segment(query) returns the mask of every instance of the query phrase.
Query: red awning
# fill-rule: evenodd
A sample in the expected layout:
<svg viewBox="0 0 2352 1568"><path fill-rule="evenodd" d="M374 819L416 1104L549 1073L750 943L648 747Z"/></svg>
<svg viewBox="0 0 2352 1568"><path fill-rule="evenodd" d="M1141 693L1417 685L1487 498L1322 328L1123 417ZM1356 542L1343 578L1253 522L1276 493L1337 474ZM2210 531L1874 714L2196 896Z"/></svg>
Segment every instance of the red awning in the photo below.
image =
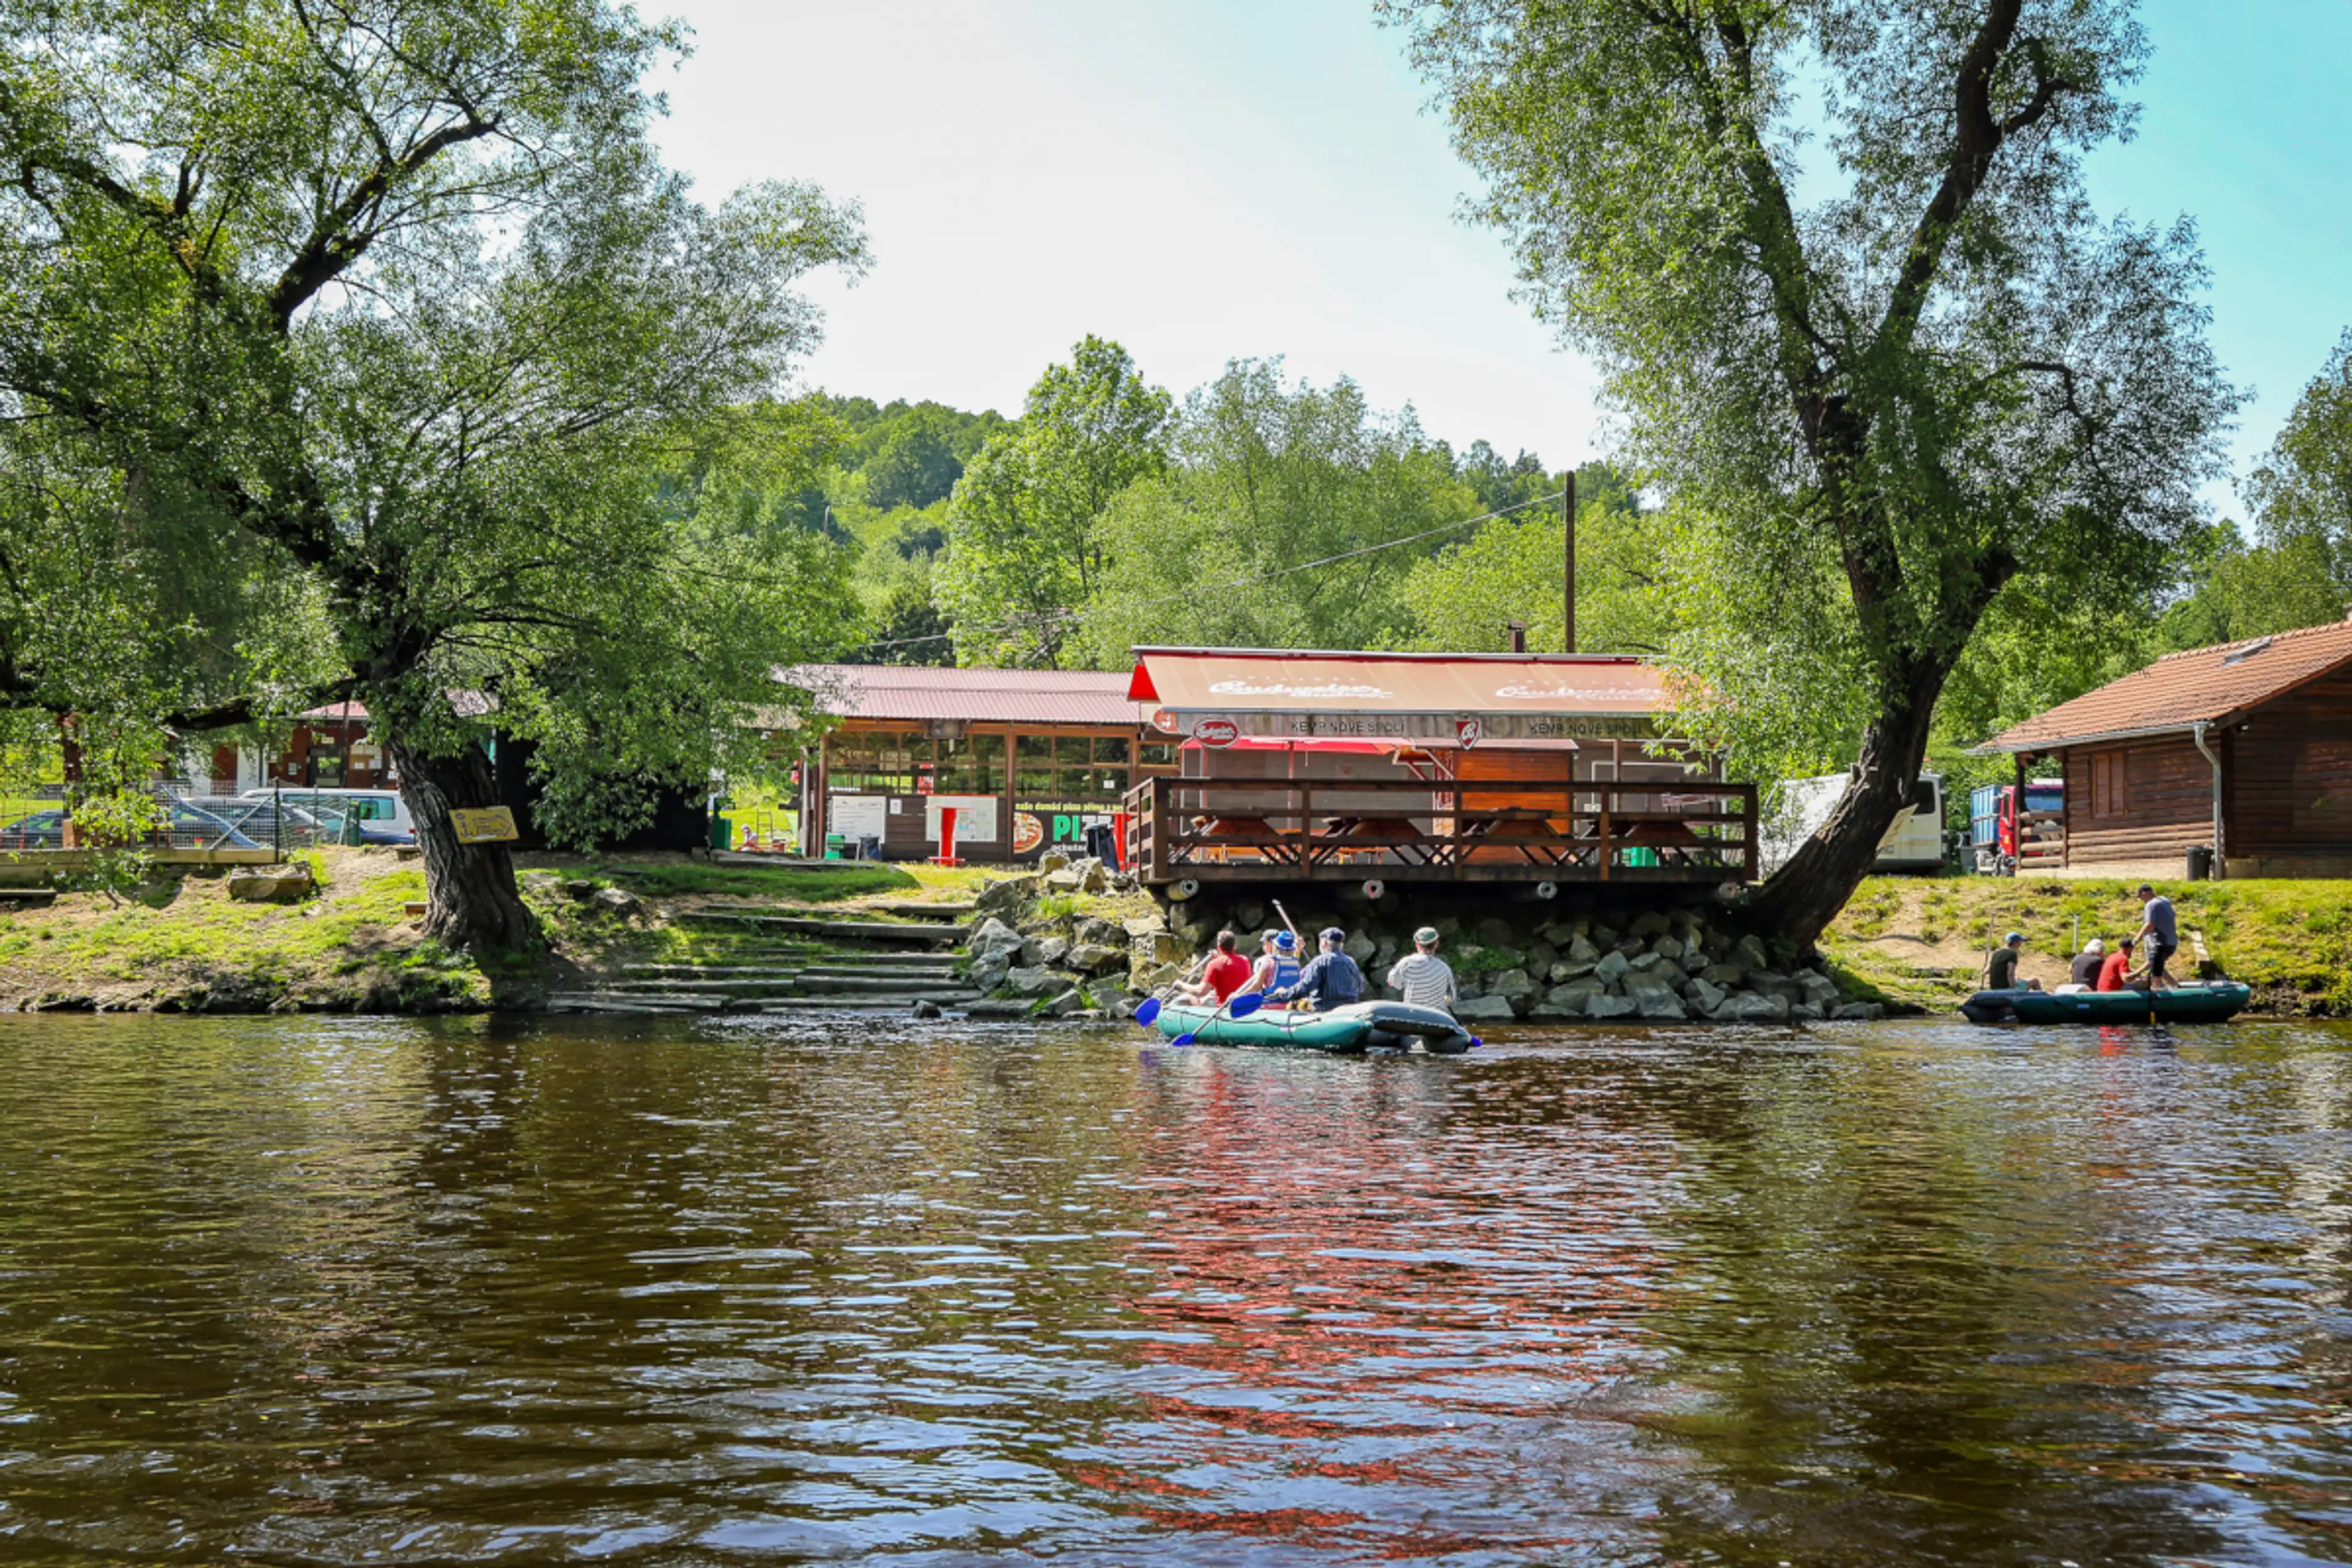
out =
<svg viewBox="0 0 2352 1568"><path fill-rule="evenodd" d="M1151 723L1162 731L1227 744L1241 737L1387 739L1471 745L1482 741L1521 742L1614 734L1644 738L1654 734L1654 715L1672 706L1659 667L1625 656L1514 655L1437 655L1140 648L1127 695L1150 708Z"/></svg>

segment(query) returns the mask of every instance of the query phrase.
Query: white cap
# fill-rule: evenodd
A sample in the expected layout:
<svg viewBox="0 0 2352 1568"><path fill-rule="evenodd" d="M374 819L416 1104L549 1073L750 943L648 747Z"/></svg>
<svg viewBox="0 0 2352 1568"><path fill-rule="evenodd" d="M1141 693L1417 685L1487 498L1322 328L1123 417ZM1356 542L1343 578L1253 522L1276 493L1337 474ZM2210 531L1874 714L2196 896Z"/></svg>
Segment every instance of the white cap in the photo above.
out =
<svg viewBox="0 0 2352 1568"><path fill-rule="evenodd" d="M2101 939L2093 938L2085 944L2084 951L2089 953L2095 954L2104 953L2105 946Z"/></svg>

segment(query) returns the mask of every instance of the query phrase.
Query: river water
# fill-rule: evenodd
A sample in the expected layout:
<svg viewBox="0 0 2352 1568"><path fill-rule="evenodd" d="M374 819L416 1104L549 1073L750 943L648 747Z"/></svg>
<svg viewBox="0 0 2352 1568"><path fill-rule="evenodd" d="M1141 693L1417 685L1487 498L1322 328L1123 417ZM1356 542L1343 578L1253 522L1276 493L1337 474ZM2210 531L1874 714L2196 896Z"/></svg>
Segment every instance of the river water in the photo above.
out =
<svg viewBox="0 0 2352 1568"><path fill-rule="evenodd" d="M1996 1031L1917 1022L1781 1032L1535 1031L1457 1060L1139 1048L1139 1035L956 1026L50 1017L0 1019L0 1561L57 1563L2284 1563L2352 1558L2352 1030L2273 1023L2186 1031Z"/></svg>

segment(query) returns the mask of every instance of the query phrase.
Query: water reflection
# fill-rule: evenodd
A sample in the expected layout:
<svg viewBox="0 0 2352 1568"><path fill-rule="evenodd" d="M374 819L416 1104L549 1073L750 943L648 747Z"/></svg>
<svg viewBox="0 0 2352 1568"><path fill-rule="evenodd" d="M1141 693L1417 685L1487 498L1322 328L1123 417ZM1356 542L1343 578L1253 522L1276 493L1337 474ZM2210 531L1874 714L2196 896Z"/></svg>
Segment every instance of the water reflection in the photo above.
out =
<svg viewBox="0 0 2352 1568"><path fill-rule="evenodd" d="M1283 1563L2352 1561L2352 1357L2347 1353L2348 1033L2314 1026L2038 1034L1893 1025L1744 1038L1651 1032L1534 1037L1455 1062L1138 1048L1131 1036L852 1027L37 1018L0 1027L15 1101L0 1131L0 1559L217 1563L838 1560Z"/></svg>

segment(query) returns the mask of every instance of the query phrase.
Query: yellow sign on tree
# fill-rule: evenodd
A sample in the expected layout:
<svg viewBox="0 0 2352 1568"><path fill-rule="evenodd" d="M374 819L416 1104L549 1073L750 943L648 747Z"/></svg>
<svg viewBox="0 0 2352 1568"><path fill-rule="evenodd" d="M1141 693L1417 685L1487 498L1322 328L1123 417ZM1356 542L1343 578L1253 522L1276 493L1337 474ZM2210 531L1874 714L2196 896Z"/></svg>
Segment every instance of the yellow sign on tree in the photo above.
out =
<svg viewBox="0 0 2352 1568"><path fill-rule="evenodd" d="M457 841L462 844L471 844L512 841L520 837L510 808L504 806L485 808L453 808L450 813Z"/></svg>

